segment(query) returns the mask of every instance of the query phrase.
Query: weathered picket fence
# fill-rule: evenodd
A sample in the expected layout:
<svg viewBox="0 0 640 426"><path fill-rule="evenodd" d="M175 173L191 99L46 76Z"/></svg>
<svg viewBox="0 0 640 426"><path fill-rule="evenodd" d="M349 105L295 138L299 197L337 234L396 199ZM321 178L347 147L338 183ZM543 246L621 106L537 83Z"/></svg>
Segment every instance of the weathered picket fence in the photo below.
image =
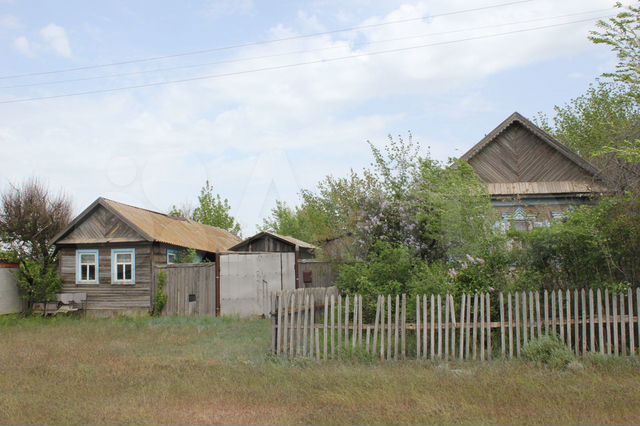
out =
<svg viewBox="0 0 640 426"><path fill-rule="evenodd" d="M534 292L464 294L456 299L451 295L420 295L408 300L406 295L381 295L373 299L365 299L360 295L342 296L332 288L296 290L275 294L272 301L272 352L283 356L296 357L334 358L345 351L363 351L384 360L409 358L451 360L487 360L496 357L511 358L520 356L523 347L532 339L545 335L555 334L577 355L596 353L612 355L636 355L636 341L640 346L640 288L620 293L589 289ZM374 323L365 323L363 313L367 315L364 303L370 303L369 314ZM408 315L414 318L411 322L406 321Z"/></svg>

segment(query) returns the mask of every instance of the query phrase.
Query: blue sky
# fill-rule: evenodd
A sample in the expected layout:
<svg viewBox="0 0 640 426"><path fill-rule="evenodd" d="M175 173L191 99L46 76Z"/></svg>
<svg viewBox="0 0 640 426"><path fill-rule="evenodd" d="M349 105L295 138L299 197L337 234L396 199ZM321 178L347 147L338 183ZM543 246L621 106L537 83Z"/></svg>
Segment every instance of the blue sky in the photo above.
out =
<svg viewBox="0 0 640 426"><path fill-rule="evenodd" d="M515 110L531 118L539 112L551 114L554 106L581 94L604 71L612 68L615 57L605 48L591 44L586 38L594 20L494 37L489 35L611 15L612 0L538 0L444 16L434 15L501 4L509 0L447 1L335 1L331 0L262 2L257 0L166 2L157 1L63 2L0 0L0 77L106 64L259 41L263 42L355 26L384 24L371 28L152 61L58 73L0 79L0 102L122 87L356 55L353 59L174 84L28 102L0 103L0 144L4 159L0 174L0 188L34 174L71 195L77 212L100 195L164 212L172 205L193 201L207 178L230 203L248 236L279 198L295 205L300 188L310 188L327 174L345 175L351 167L358 170L372 161L365 141L383 144L388 134L406 135L408 131L437 159L459 156ZM409 47L436 42L451 43L379 55L365 55L376 51ZM101 79L49 84L53 81L95 77ZM165 70L190 65L198 67ZM406 21L423 16L431 18Z"/></svg>

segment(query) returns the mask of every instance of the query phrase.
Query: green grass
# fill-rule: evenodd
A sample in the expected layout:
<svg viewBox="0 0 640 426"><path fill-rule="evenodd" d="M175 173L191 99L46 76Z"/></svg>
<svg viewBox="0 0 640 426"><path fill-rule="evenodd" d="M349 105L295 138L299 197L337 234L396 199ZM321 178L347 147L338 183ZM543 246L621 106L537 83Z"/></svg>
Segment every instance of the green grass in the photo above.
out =
<svg viewBox="0 0 640 426"><path fill-rule="evenodd" d="M89 319L59 318L51 319L0 317L0 424L351 424L640 424L640 367L637 361L594 357L584 360L585 369L553 369L526 362L494 362L439 365L428 362L383 363L360 356L345 356L342 361L316 362L311 360L287 361L269 356L270 337L268 321L206 318L145 318Z"/></svg>

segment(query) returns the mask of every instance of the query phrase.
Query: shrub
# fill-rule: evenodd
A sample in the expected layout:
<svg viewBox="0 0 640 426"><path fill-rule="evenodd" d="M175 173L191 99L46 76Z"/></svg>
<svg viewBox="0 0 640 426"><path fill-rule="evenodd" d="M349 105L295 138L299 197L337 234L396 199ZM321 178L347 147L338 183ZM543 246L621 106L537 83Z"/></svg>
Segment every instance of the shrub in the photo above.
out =
<svg viewBox="0 0 640 426"><path fill-rule="evenodd" d="M152 312L154 316L160 316L166 304L167 300L167 295L165 291L166 281L166 273L162 270L158 275L157 286L156 293L154 299L153 312Z"/></svg>
<svg viewBox="0 0 640 426"><path fill-rule="evenodd" d="M555 334L534 339L524 346L522 354L523 358L528 361L546 365L552 368L564 368L576 359L571 351Z"/></svg>
<svg viewBox="0 0 640 426"><path fill-rule="evenodd" d="M17 274L18 287L21 293L22 298L28 303L29 307L35 302L44 302L53 301L56 295L60 290L62 286L62 280L57 271L55 265L48 265L46 268L39 262L28 260L21 262L21 266Z"/></svg>

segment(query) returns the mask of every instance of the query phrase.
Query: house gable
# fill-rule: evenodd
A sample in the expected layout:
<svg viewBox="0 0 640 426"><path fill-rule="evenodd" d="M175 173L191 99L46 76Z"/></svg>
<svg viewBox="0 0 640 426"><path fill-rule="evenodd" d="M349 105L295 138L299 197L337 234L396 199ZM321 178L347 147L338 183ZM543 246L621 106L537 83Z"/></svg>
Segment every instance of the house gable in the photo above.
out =
<svg viewBox="0 0 640 426"><path fill-rule="evenodd" d="M121 219L101 205L99 203L78 222L60 239L55 244L73 244L96 243L119 242L129 242L146 241L146 239Z"/></svg>

